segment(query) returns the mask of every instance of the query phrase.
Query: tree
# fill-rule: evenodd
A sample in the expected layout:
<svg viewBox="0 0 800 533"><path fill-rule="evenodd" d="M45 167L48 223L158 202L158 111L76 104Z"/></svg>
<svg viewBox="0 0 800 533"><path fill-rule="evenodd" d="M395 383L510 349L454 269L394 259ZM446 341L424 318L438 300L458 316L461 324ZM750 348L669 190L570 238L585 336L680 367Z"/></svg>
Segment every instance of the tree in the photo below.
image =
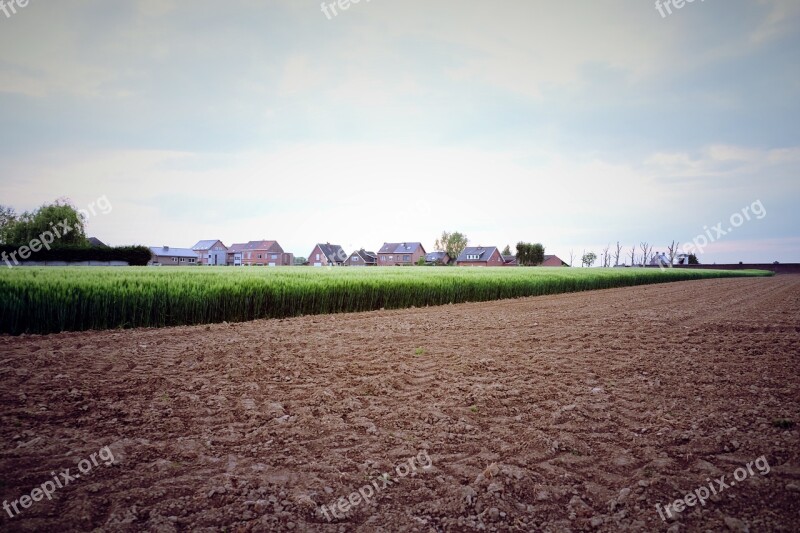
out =
<svg viewBox="0 0 800 533"><path fill-rule="evenodd" d="M569 255L569 263L570 267L573 267L574 256L574 252L571 248L570 250Z"/></svg>
<svg viewBox="0 0 800 533"><path fill-rule="evenodd" d="M677 256L679 243L673 240L671 244L668 247L668 255L669 265L671 269L674 265L674 261Z"/></svg>
<svg viewBox="0 0 800 533"><path fill-rule="evenodd" d="M12 225L16 223L17 217L15 210L9 206L0 205L0 244L7 244L6 234Z"/></svg>
<svg viewBox="0 0 800 533"><path fill-rule="evenodd" d="M505 256L512 255L512 253L509 245L506 245L501 254Z"/></svg>
<svg viewBox="0 0 800 533"><path fill-rule="evenodd" d="M614 256L614 262L615 266L619 265L619 261L622 250L622 247L619 241L617 241Z"/></svg>
<svg viewBox="0 0 800 533"><path fill-rule="evenodd" d="M610 263L611 256L610 253L610 244L609 244L603 249L602 256L602 266L605 268L609 267Z"/></svg>
<svg viewBox="0 0 800 533"><path fill-rule="evenodd" d="M591 267L597 258L597 256L594 252L590 252L585 254L584 254L582 258L582 264L587 267Z"/></svg>
<svg viewBox="0 0 800 533"><path fill-rule="evenodd" d="M640 248L642 251L642 265L645 266L647 265L652 251L652 246L645 242L640 243Z"/></svg>
<svg viewBox="0 0 800 533"><path fill-rule="evenodd" d="M440 239L437 239L435 243L435 247L437 251L445 251L451 259L456 259L460 255L467 246L469 241L466 235L459 232L448 233L447 231L443 231Z"/></svg>
<svg viewBox="0 0 800 533"><path fill-rule="evenodd" d="M516 256L518 264L522 266L536 266L542 264L544 261L544 257L545 247L540 243L533 244L529 243L519 242L516 247L517 252Z"/></svg>
<svg viewBox="0 0 800 533"><path fill-rule="evenodd" d="M48 232L57 236L55 242L59 245L73 245L84 246L88 245L85 229L85 216L66 200L58 200L52 204L44 205L33 212L25 212L16 219L16 221L7 226L3 236L7 244L24 245L38 238L43 234Z"/></svg>
<svg viewBox="0 0 800 533"><path fill-rule="evenodd" d="M631 260L631 265L632 267L636 265L635 260L636 245L632 246L630 254Z"/></svg>
<svg viewBox="0 0 800 533"><path fill-rule="evenodd" d="M688 261L689 265L699 265L700 263L696 255L692 253L693 254L689 254L689 256Z"/></svg>

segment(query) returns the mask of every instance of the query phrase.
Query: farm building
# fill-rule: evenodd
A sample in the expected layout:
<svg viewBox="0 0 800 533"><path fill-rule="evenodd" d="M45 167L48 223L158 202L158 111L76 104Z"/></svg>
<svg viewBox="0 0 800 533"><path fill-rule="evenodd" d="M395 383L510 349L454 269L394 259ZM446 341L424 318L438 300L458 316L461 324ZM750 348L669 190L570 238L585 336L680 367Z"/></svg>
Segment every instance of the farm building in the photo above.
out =
<svg viewBox="0 0 800 533"><path fill-rule="evenodd" d="M402 243L385 243L380 249L378 253L378 266L398 266L415 264L426 255L424 248L420 242L404 242Z"/></svg>
<svg viewBox="0 0 800 533"><path fill-rule="evenodd" d="M227 256L228 248L219 240L201 240L191 248L198 254L198 264L205 265L215 266L219 265L223 266L227 264Z"/></svg>
<svg viewBox="0 0 800 533"><path fill-rule="evenodd" d="M317 243L309 255L308 260L309 264L316 267L331 266L343 266L348 258L348 256L341 246L329 243L321 244Z"/></svg>
<svg viewBox="0 0 800 533"><path fill-rule="evenodd" d="M504 260L497 247L480 247L466 247L459 256L457 260L457 266L504 266Z"/></svg>
<svg viewBox="0 0 800 533"><path fill-rule="evenodd" d="M370 266L376 266L378 261L376 252L366 251L362 248L362 249L355 251L349 256L345 262L345 266L361 267Z"/></svg>
<svg viewBox="0 0 800 533"><path fill-rule="evenodd" d="M197 264L197 255L195 251L191 249L181 248L174 248L167 246L150 247L152 258L147 266L188 266Z"/></svg>

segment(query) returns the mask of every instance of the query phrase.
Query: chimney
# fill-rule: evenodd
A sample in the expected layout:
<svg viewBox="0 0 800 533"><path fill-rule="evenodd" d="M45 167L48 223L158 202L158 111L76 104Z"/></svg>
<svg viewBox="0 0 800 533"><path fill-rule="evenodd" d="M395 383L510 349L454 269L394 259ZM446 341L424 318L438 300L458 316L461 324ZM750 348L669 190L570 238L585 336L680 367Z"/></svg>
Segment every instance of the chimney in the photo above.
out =
<svg viewBox="0 0 800 533"><path fill-rule="evenodd" d="M165 251L169 251L169 246L163 246L163 250Z"/></svg>

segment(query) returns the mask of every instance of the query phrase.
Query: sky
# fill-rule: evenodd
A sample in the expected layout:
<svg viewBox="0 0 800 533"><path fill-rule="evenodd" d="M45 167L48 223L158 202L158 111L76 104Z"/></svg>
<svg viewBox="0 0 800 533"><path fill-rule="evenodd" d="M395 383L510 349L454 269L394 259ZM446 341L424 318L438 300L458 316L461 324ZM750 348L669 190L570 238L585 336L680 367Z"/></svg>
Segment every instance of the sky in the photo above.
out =
<svg viewBox="0 0 800 533"><path fill-rule="evenodd" d="M221 239L226 244L262 239L277 240L287 252L306 257L317 241L375 250L384 242L421 241L429 252L443 230L465 232L472 245L505 247L520 241L544 243L547 253L567 259L621 243L630 263L630 247L646 241L660 252L671 242L691 243L701 262L800 262L800 3L795 0L706 0L657 8L652 1L505 0L501 2L389 0L347 2L292 0L32 0L0 13L0 202L21 212L64 197L85 210L102 198L113 208L89 217L86 230L108 244L189 247L200 239Z"/></svg>

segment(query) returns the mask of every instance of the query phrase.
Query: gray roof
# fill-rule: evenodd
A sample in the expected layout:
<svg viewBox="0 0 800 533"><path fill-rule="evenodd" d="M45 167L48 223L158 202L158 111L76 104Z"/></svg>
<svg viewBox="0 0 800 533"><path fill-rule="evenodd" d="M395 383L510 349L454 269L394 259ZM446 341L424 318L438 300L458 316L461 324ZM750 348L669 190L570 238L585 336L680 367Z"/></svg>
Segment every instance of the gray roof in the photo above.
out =
<svg viewBox="0 0 800 533"><path fill-rule="evenodd" d="M217 240L201 240L191 248L194 250L209 250L218 242L224 246L224 245L220 240L216 239Z"/></svg>
<svg viewBox="0 0 800 533"><path fill-rule="evenodd" d="M385 243L379 251L379 253L406 254L413 254L419 249L425 250L420 242L405 242L403 243Z"/></svg>
<svg viewBox="0 0 800 533"><path fill-rule="evenodd" d="M444 259L447 255L447 253L443 251L437 251L435 252L427 253L425 256L425 260L428 262L433 262L438 261Z"/></svg>
<svg viewBox="0 0 800 533"><path fill-rule="evenodd" d="M517 260L517 259L516 255L502 255L504 262L512 262Z"/></svg>
<svg viewBox="0 0 800 533"><path fill-rule="evenodd" d="M357 255L366 263L373 263L377 262L377 254L371 251L367 251L363 250L357 250L352 253L351 258L353 255Z"/></svg>
<svg viewBox="0 0 800 533"><path fill-rule="evenodd" d="M466 247L459 256L457 260L459 262L469 262L473 261L485 262L489 260L497 248L495 247L482 247ZM468 259L467 255L478 255L479 259Z"/></svg>
<svg viewBox="0 0 800 533"><path fill-rule="evenodd" d="M323 254L327 257L329 262L342 262L346 260L348 256L344 251L340 245L336 245L328 243L323 244L319 242L316 246L320 248Z"/></svg>
<svg viewBox="0 0 800 533"><path fill-rule="evenodd" d="M88 244L93 247L107 247L107 245L95 237L89 237L88 240Z"/></svg>
<svg viewBox="0 0 800 533"><path fill-rule="evenodd" d="M154 256L198 258L198 255L194 250L185 248L177 248L165 246L159 247L150 247L151 252Z"/></svg>

